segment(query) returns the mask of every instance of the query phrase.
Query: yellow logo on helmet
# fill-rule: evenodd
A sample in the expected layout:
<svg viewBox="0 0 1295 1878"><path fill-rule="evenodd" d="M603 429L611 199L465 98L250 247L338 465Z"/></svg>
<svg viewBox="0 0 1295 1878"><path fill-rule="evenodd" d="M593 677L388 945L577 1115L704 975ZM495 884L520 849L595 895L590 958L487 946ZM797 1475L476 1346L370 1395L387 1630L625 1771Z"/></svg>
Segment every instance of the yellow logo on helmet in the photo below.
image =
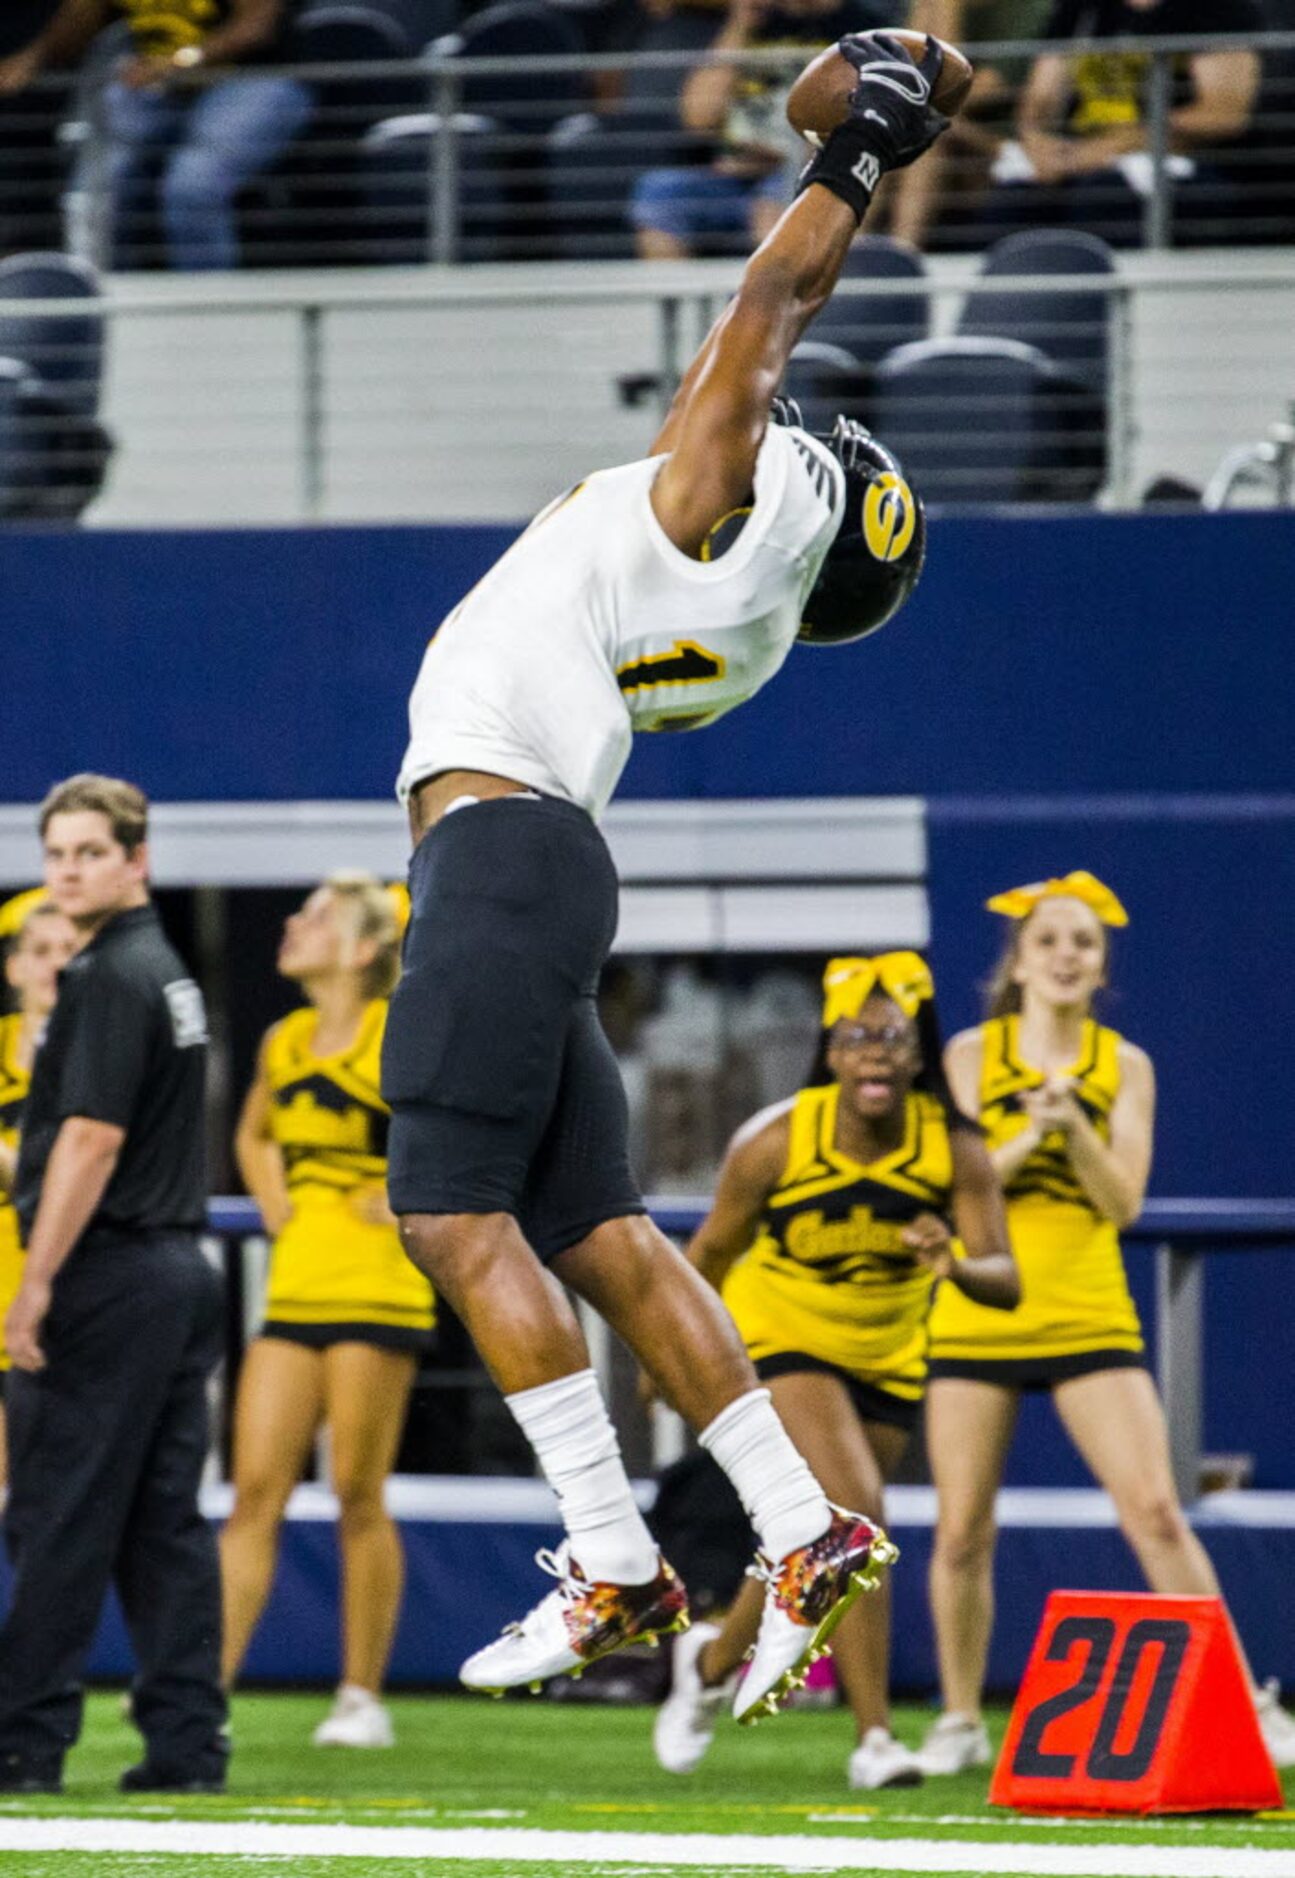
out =
<svg viewBox="0 0 1295 1878"><path fill-rule="evenodd" d="M893 563L902 557L913 539L917 518L916 502L907 484L897 473L887 471L869 484L864 496L862 521L864 540L874 559Z"/></svg>

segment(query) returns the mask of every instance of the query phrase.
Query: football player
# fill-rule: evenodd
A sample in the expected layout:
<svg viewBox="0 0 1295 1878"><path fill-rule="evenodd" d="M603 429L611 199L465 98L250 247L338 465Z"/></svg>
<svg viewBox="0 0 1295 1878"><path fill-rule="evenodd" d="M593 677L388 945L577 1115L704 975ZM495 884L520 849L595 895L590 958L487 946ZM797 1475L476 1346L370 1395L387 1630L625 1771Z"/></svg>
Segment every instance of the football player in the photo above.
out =
<svg viewBox="0 0 1295 1878"><path fill-rule="evenodd" d="M738 292L699 349L649 458L594 474L545 510L440 628L428 649L410 704L410 741L398 783L416 846L411 868L412 922L383 1047L383 1093L391 1108L389 1191L407 1252L467 1326L558 1497L567 1542L538 1561L557 1581L532 1611L462 1665L466 1685L493 1692L575 1670L626 1643L687 1625L687 1593L652 1541L634 1500L566 1285L619 1332L731 1480L759 1535L767 1593L756 1652L736 1704L740 1713L768 1712L803 1675L813 1650L894 1550L867 1517L833 1507L783 1429L718 1296L649 1221L628 1163L625 1094L593 1000L617 922L617 877L597 824L639 731L696 729L751 697L779 669L797 638L826 645L861 637L888 618L916 584L923 552L922 512L891 458L860 427L841 421L827 440L769 422L771 403L794 345L828 297L881 173L915 160L946 125L929 101L942 56L934 46L906 89L893 85L894 48L862 38L851 45L860 78L847 117L806 169L798 197L746 266Z"/></svg>

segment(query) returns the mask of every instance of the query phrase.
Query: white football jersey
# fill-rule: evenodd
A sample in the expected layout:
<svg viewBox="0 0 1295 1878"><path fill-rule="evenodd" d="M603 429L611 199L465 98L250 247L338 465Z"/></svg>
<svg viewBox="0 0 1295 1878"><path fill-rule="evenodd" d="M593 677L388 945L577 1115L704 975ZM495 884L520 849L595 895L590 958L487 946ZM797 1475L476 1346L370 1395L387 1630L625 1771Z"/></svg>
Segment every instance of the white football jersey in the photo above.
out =
<svg viewBox="0 0 1295 1878"><path fill-rule="evenodd" d="M654 457L596 473L546 509L447 618L428 646L410 702L410 739L397 786L402 801L420 780L460 767L498 774L601 815L628 759L633 731L692 729L709 723L753 696L782 665L800 627L803 606L841 521L845 475L829 449L803 431L769 425L757 459L752 510L728 550L712 561L695 560L670 543L651 508L650 489L665 457Z"/></svg>

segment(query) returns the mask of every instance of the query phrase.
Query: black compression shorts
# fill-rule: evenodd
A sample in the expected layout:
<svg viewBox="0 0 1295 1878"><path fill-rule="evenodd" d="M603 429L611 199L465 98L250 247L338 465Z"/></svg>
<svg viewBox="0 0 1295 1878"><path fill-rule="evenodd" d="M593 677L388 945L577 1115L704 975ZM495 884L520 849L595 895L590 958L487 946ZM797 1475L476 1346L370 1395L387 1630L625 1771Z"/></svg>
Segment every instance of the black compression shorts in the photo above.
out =
<svg viewBox="0 0 1295 1878"><path fill-rule="evenodd" d="M445 815L421 840L410 865L411 921L406 937L403 976L392 997L383 1050L382 1091L391 1108L388 1187L395 1213L511 1213L542 1260L550 1260L608 1220L645 1211L628 1159L628 1112L619 1070L598 1018L595 1001L599 977L616 931L618 881L605 841L585 811L554 799L515 795L478 802Z"/></svg>

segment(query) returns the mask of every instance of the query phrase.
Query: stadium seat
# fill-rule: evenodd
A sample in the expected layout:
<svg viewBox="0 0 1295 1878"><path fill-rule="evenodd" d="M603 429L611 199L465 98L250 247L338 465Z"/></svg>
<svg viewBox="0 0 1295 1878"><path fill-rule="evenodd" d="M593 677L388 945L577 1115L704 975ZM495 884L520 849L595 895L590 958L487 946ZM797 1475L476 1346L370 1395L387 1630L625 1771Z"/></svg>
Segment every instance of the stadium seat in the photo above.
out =
<svg viewBox="0 0 1295 1878"><path fill-rule="evenodd" d="M650 168L687 166L709 160L715 141L684 129L679 116L679 95L688 71L714 40L720 17L713 9L687 6L659 18L644 19L632 45L635 55L667 54L688 55L677 64L635 61L625 73L623 92L615 103L560 120L551 135L548 159L550 213L557 231L557 253L568 258L631 258L636 249L627 211L628 198L639 176Z"/></svg>
<svg viewBox="0 0 1295 1878"><path fill-rule="evenodd" d="M442 57L500 61L500 71L470 75L464 81L460 104L465 111L488 114L519 134L542 136L583 103L586 95L584 76L574 69L555 73L511 70L514 61L578 56L586 50L583 38L572 17L536 0L504 0L467 19L457 31L433 42L428 51Z"/></svg>
<svg viewBox="0 0 1295 1878"><path fill-rule="evenodd" d="M549 217L553 227L557 255L569 259L631 258L635 248L626 215L626 201L633 182L642 169L642 141L638 130L588 111L565 117L553 129L548 138L546 167Z"/></svg>
<svg viewBox="0 0 1295 1878"><path fill-rule="evenodd" d="M86 261L53 252L13 255L0 262L0 301L66 300L70 303L68 315L28 314L21 311L0 312L0 356L20 360L68 411L92 418L98 410L103 366L103 320L97 305L101 293L97 273Z"/></svg>
<svg viewBox="0 0 1295 1878"><path fill-rule="evenodd" d="M505 0L467 19L457 32L433 41L426 51L436 57L492 61L492 69L464 76L456 99L462 112L492 119L498 128L491 154L495 183L506 204L499 230L501 259L552 258L562 251L549 172L550 141L559 125L583 108L589 97L586 75L573 66L551 72L526 69L527 60L577 57L586 50L581 32L571 17L538 0Z"/></svg>
<svg viewBox="0 0 1295 1878"><path fill-rule="evenodd" d="M1072 379L1100 395L1106 392L1109 368L1110 301L1108 293L1069 289L1025 293L1013 291L1009 284L1003 292L969 294L956 327L960 336L1010 339L1037 347ZM1114 254L1106 242L1088 232L1038 229L1015 232L995 242L982 259L979 271L981 279L1039 276L1114 275Z"/></svg>
<svg viewBox="0 0 1295 1878"><path fill-rule="evenodd" d="M426 90L413 75L397 77L367 68L412 57L420 41L416 22L393 0L307 0L293 20L284 55L293 63L351 65L358 69L345 75L312 80L316 101L309 120L275 164L246 191L239 210L246 258L258 262L333 265L367 259L360 246L363 231L362 144L366 133L378 120L421 107Z"/></svg>
<svg viewBox="0 0 1295 1878"><path fill-rule="evenodd" d="M868 422L872 369L846 347L813 338L801 341L793 350L781 385L782 394L798 404L806 430L823 435L830 431L839 413ZM810 330L817 334L817 324Z"/></svg>
<svg viewBox="0 0 1295 1878"><path fill-rule="evenodd" d="M1295 41L1263 52L1261 85L1248 128L1233 149L1213 153L1229 184L1225 226L1215 239L1236 243L1286 243L1295 240ZM1265 32L1295 34L1295 0L1261 0Z"/></svg>
<svg viewBox="0 0 1295 1878"><path fill-rule="evenodd" d="M857 360L874 366L896 346L925 339L929 331L929 303L927 294L873 296L836 291L813 323L813 339L845 347ZM926 280L926 267L922 255L889 237L869 235L857 238L848 251L840 279L846 282L865 280Z"/></svg>
<svg viewBox="0 0 1295 1878"><path fill-rule="evenodd" d="M893 450L927 502L978 507L1024 502L1069 503L1091 501L1104 479L1106 455L1104 411L1092 392L1069 381L1037 347L1008 339L960 337L919 342L896 349L877 368L872 406L873 427L880 440Z"/></svg>
<svg viewBox="0 0 1295 1878"><path fill-rule="evenodd" d="M110 438L95 418L70 410L51 394L23 360L0 356L0 521L70 522L76 520L101 488L111 450Z"/></svg>
<svg viewBox="0 0 1295 1878"><path fill-rule="evenodd" d="M294 19L288 46L291 61L307 63L360 63L377 59L397 59L410 55L416 46L403 23L390 9L380 5L342 3L338 0L319 0L319 4L307 5Z"/></svg>
<svg viewBox="0 0 1295 1878"><path fill-rule="evenodd" d="M367 132L363 144L363 233L360 244L364 259L413 265L435 258L440 251L440 229L435 181L435 144L440 132L440 117L423 111L384 120ZM500 164L501 127L493 118L473 113L459 113L453 121L458 147L458 224L453 245L454 258L463 261L497 260L504 254L504 238L510 215Z"/></svg>
<svg viewBox="0 0 1295 1878"><path fill-rule="evenodd" d="M26 505L37 482L38 472L33 456L30 424L26 408L27 396L36 391L36 380L28 367L16 359L0 357L0 520L10 521L26 517Z"/></svg>

